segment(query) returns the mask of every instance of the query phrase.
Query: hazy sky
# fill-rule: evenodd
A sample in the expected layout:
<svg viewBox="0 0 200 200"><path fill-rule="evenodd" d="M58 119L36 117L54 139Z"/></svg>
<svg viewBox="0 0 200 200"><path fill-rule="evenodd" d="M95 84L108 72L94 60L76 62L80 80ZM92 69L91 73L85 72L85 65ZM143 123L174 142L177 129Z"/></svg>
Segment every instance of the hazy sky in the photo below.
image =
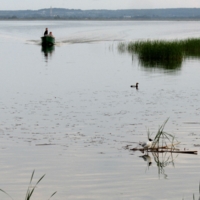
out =
<svg viewBox="0 0 200 200"><path fill-rule="evenodd" d="M154 8L177 8L192 7L192 8L196 7L200 7L200 0L1 0L1 3L0 10L9 10L34 9L32 10L51 7L50 6L59 8L82 9L133 9Z"/></svg>

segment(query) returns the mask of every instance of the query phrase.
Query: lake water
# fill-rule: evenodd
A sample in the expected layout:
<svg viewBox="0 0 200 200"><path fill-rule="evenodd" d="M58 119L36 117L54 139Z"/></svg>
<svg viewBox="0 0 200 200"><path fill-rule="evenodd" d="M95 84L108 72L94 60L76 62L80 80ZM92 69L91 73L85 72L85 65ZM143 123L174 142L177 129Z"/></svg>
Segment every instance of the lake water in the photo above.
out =
<svg viewBox="0 0 200 200"><path fill-rule="evenodd" d="M200 160L198 155L179 154L159 155L162 165L158 167L157 158L149 153L152 162L151 166L141 157L144 153L131 151L125 148L128 144L135 148L139 141L147 140L147 129L154 135L165 120L170 118L164 129L168 132L174 134L181 143L178 148L200 151L200 145L200 60L196 58L186 58L178 69L170 70L155 67L149 68L142 66L135 55L121 54L117 47L120 41L124 41L152 39L181 39L191 37L200 37L200 22L187 21L159 22L135 21L137 22L73 21L0 21L0 90L1 94L0 103L0 188L4 190L16 200L24 199L32 172L35 168L34 184L43 174L47 174L35 191L33 198L37 200L48 199L53 192L58 191L52 199L57 200L87 200L91 199L100 200L104 199L109 200L138 200L191 199L194 192L197 199L200 176ZM40 37L47 26L56 38L56 46L51 49L43 49L40 44ZM4 193L0 193L0 200L10 199ZM139 81L139 90L129 87Z"/></svg>

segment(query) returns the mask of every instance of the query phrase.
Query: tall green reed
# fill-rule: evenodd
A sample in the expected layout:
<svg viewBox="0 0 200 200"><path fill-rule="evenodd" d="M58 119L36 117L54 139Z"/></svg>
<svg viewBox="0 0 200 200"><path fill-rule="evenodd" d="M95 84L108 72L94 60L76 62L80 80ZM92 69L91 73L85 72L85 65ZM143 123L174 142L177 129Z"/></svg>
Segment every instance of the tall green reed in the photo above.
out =
<svg viewBox="0 0 200 200"><path fill-rule="evenodd" d="M45 176L45 174L38 180L34 186L32 186L32 182L35 172L35 170L33 170L29 184L28 188L26 193L25 200L30 200L33 195L34 192L37 186L42 180ZM1 189L0 190L2 192L12 199L13 199L8 193ZM50 197L52 197L58 192L54 192L49 198L48 200L52 198Z"/></svg>
<svg viewBox="0 0 200 200"><path fill-rule="evenodd" d="M165 130L164 132L164 128L169 119L169 117L159 128L156 135L155 136L153 140L152 148L160 149L159 148L165 147L169 148L169 144L171 148L172 151L175 148L174 143L175 139L177 142L177 140L174 135L171 134L166 132Z"/></svg>
<svg viewBox="0 0 200 200"><path fill-rule="evenodd" d="M200 57L200 38L190 38L182 41L182 45L184 50L184 56L187 57Z"/></svg>
<svg viewBox="0 0 200 200"><path fill-rule="evenodd" d="M145 67L154 67L161 66L161 68L170 69L175 69L180 67L184 58L191 57L199 57L200 59L200 38L187 38L189 39L179 40L174 40L170 41L162 40L154 40L138 41L126 43L120 43L118 46L118 50L122 53L126 51L130 52L131 53L135 53L138 55L140 63Z"/></svg>

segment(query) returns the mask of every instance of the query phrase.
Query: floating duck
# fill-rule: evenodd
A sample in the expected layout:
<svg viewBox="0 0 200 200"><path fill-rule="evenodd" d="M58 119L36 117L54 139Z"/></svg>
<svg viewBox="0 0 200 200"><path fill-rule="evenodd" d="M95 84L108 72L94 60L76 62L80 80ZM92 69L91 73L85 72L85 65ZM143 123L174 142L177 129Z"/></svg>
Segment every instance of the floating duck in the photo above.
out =
<svg viewBox="0 0 200 200"><path fill-rule="evenodd" d="M136 83L136 85L132 85L129 87L133 87L138 88L138 84L140 83Z"/></svg>

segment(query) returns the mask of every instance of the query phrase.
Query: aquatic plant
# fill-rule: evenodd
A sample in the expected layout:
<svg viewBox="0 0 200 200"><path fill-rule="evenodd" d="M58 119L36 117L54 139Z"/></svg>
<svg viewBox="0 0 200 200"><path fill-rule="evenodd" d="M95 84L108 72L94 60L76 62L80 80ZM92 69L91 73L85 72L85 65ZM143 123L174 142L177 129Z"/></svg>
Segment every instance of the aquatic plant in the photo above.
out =
<svg viewBox="0 0 200 200"><path fill-rule="evenodd" d="M174 150L175 149L175 145L174 140L177 140L174 135L168 133L164 131L164 128L169 119L169 117L159 128L156 135L155 136L153 140L153 143L151 148L157 149L162 148L169 148L170 146L171 150Z"/></svg>
<svg viewBox="0 0 200 200"><path fill-rule="evenodd" d="M118 51L121 53L125 53L123 52L127 51L127 45L125 43L121 42L118 44Z"/></svg>
<svg viewBox="0 0 200 200"><path fill-rule="evenodd" d="M128 45L128 49L130 52L133 48L136 53L138 53L140 59L147 60L155 60L159 61L164 60L181 60L183 56L183 54L182 47L179 41L166 41L158 40L152 41L148 40L146 41L141 41L129 44Z"/></svg>
<svg viewBox="0 0 200 200"><path fill-rule="evenodd" d="M184 51L184 56L187 57L187 56L192 57L200 57L200 38L188 38L190 39L182 40L182 43L181 43L183 47Z"/></svg>
<svg viewBox="0 0 200 200"><path fill-rule="evenodd" d="M38 180L34 186L32 186L32 181L34 176L35 170L33 170L30 181L28 188L26 193L25 200L30 200L32 196L34 191L35 191L36 187L41 181L44 177L45 175L45 174ZM4 191L5 190L0 189L1 193L2 192L12 199L13 199L9 194ZM54 192L50 197L48 200L56 194L58 192Z"/></svg>
<svg viewBox="0 0 200 200"><path fill-rule="evenodd" d="M144 67L159 67L167 69L175 69L180 67L184 58L188 57L200 57L200 38L187 38L189 39L181 40L174 40L170 41L160 40L152 40L140 41L125 43L120 43L118 46L119 52L123 52L127 51L132 54L135 53L137 54L140 62Z"/></svg>

